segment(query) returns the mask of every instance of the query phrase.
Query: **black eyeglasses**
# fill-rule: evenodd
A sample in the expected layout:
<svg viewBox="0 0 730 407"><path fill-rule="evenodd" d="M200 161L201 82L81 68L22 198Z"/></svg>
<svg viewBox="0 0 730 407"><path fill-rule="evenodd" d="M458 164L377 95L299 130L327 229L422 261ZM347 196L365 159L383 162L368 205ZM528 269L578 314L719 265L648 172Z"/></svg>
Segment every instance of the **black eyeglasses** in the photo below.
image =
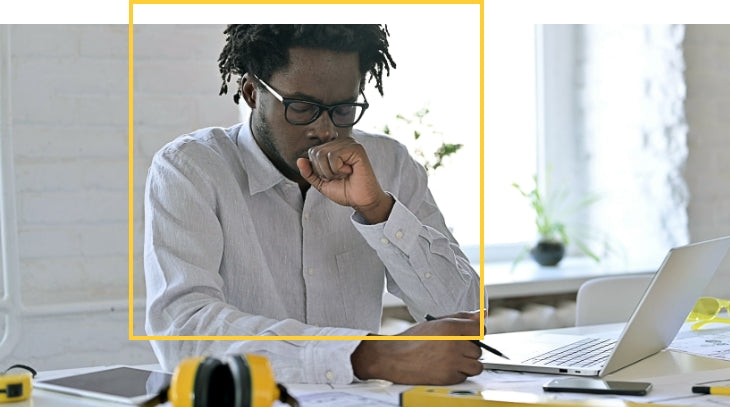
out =
<svg viewBox="0 0 730 407"><path fill-rule="evenodd" d="M306 125L311 123L318 119L323 112L327 111L332 122L337 127L352 127L360 120L364 112L369 106L365 97L364 93L360 92L364 98L364 103L344 103L332 105L326 105L310 101L289 98L285 98L264 81L254 75L255 78L277 99L285 106L285 118L288 123L295 125Z"/></svg>

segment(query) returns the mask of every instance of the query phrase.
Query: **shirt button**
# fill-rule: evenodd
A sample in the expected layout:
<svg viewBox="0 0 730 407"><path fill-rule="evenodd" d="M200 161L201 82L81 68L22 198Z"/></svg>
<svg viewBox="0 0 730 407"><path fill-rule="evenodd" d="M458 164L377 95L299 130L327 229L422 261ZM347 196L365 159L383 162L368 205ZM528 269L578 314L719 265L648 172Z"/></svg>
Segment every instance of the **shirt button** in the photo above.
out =
<svg viewBox="0 0 730 407"><path fill-rule="evenodd" d="M308 268L307 270L307 274L311 276L313 275L313 270L312 268Z"/></svg>
<svg viewBox="0 0 730 407"><path fill-rule="evenodd" d="M335 376L335 374L330 370L328 370L325 375L327 379L331 381L334 380Z"/></svg>
<svg viewBox="0 0 730 407"><path fill-rule="evenodd" d="M306 212L303 214L303 218L306 220L310 219L309 218L309 214L310 213Z"/></svg>
<svg viewBox="0 0 730 407"><path fill-rule="evenodd" d="M386 238L381 238L381 240L380 240L382 244L388 244L389 242L390 241Z"/></svg>
<svg viewBox="0 0 730 407"><path fill-rule="evenodd" d="M399 230L395 233L395 237L398 239L401 239L403 236L404 235L402 231L400 230Z"/></svg>
<svg viewBox="0 0 730 407"><path fill-rule="evenodd" d="M431 278L432 274L430 272L426 272L424 275L425 278L427 279Z"/></svg>

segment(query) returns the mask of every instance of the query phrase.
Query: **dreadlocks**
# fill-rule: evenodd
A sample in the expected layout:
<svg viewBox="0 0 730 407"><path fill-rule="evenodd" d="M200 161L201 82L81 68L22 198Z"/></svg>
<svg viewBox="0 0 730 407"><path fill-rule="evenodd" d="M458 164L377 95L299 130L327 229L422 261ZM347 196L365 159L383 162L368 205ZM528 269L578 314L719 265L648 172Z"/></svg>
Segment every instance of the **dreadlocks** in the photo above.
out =
<svg viewBox="0 0 730 407"><path fill-rule="evenodd" d="M378 91L383 95L382 76L384 71L388 77L391 65L394 69L396 65L388 51L388 33L387 26L373 25L228 25L224 32L227 36L225 45L218 60L223 81L219 95L226 94L232 74L242 76L238 90L233 96L234 102L238 104L241 87L245 81L244 74L251 73L266 81L278 70L286 67L289 63L288 50L293 47L318 48L339 52L357 52L359 56L360 71L364 78L366 73L370 73L370 80L375 79Z"/></svg>

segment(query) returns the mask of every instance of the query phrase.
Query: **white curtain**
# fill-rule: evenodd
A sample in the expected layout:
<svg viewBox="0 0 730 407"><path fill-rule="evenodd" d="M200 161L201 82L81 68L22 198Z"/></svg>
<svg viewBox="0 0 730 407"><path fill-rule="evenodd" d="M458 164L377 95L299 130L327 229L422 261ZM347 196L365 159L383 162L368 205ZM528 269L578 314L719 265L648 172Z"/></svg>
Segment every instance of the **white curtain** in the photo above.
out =
<svg viewBox="0 0 730 407"><path fill-rule="evenodd" d="M689 238L687 212L689 193L683 175L683 169L688 154L687 141L688 128L684 111L685 87L683 49L684 25L586 25L576 28L577 66L575 82L578 108L576 134L587 190L597 193L600 199L589 211L591 228L604 233L612 249L605 261L606 266L656 269L670 247L687 243Z"/></svg>

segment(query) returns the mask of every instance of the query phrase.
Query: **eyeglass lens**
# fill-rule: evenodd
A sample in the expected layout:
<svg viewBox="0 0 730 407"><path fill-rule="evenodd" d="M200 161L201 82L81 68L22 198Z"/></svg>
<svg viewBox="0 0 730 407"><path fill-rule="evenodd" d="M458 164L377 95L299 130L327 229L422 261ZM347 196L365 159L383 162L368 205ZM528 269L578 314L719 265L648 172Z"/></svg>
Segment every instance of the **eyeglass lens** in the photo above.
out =
<svg viewBox="0 0 730 407"><path fill-rule="evenodd" d="M723 306L726 307L730 304L730 301L723 301L716 298L706 297L702 297L697 302L695 306L689 315L688 320L696 321L710 319L718 315Z"/></svg>
<svg viewBox="0 0 730 407"><path fill-rule="evenodd" d="M315 104L297 101L289 103L286 110L286 118L290 123L297 124L307 124L317 119L322 112L323 108ZM363 107L358 105L342 104L333 107L329 109L329 113L334 124L338 126L350 126L355 124L360 118L364 111Z"/></svg>

